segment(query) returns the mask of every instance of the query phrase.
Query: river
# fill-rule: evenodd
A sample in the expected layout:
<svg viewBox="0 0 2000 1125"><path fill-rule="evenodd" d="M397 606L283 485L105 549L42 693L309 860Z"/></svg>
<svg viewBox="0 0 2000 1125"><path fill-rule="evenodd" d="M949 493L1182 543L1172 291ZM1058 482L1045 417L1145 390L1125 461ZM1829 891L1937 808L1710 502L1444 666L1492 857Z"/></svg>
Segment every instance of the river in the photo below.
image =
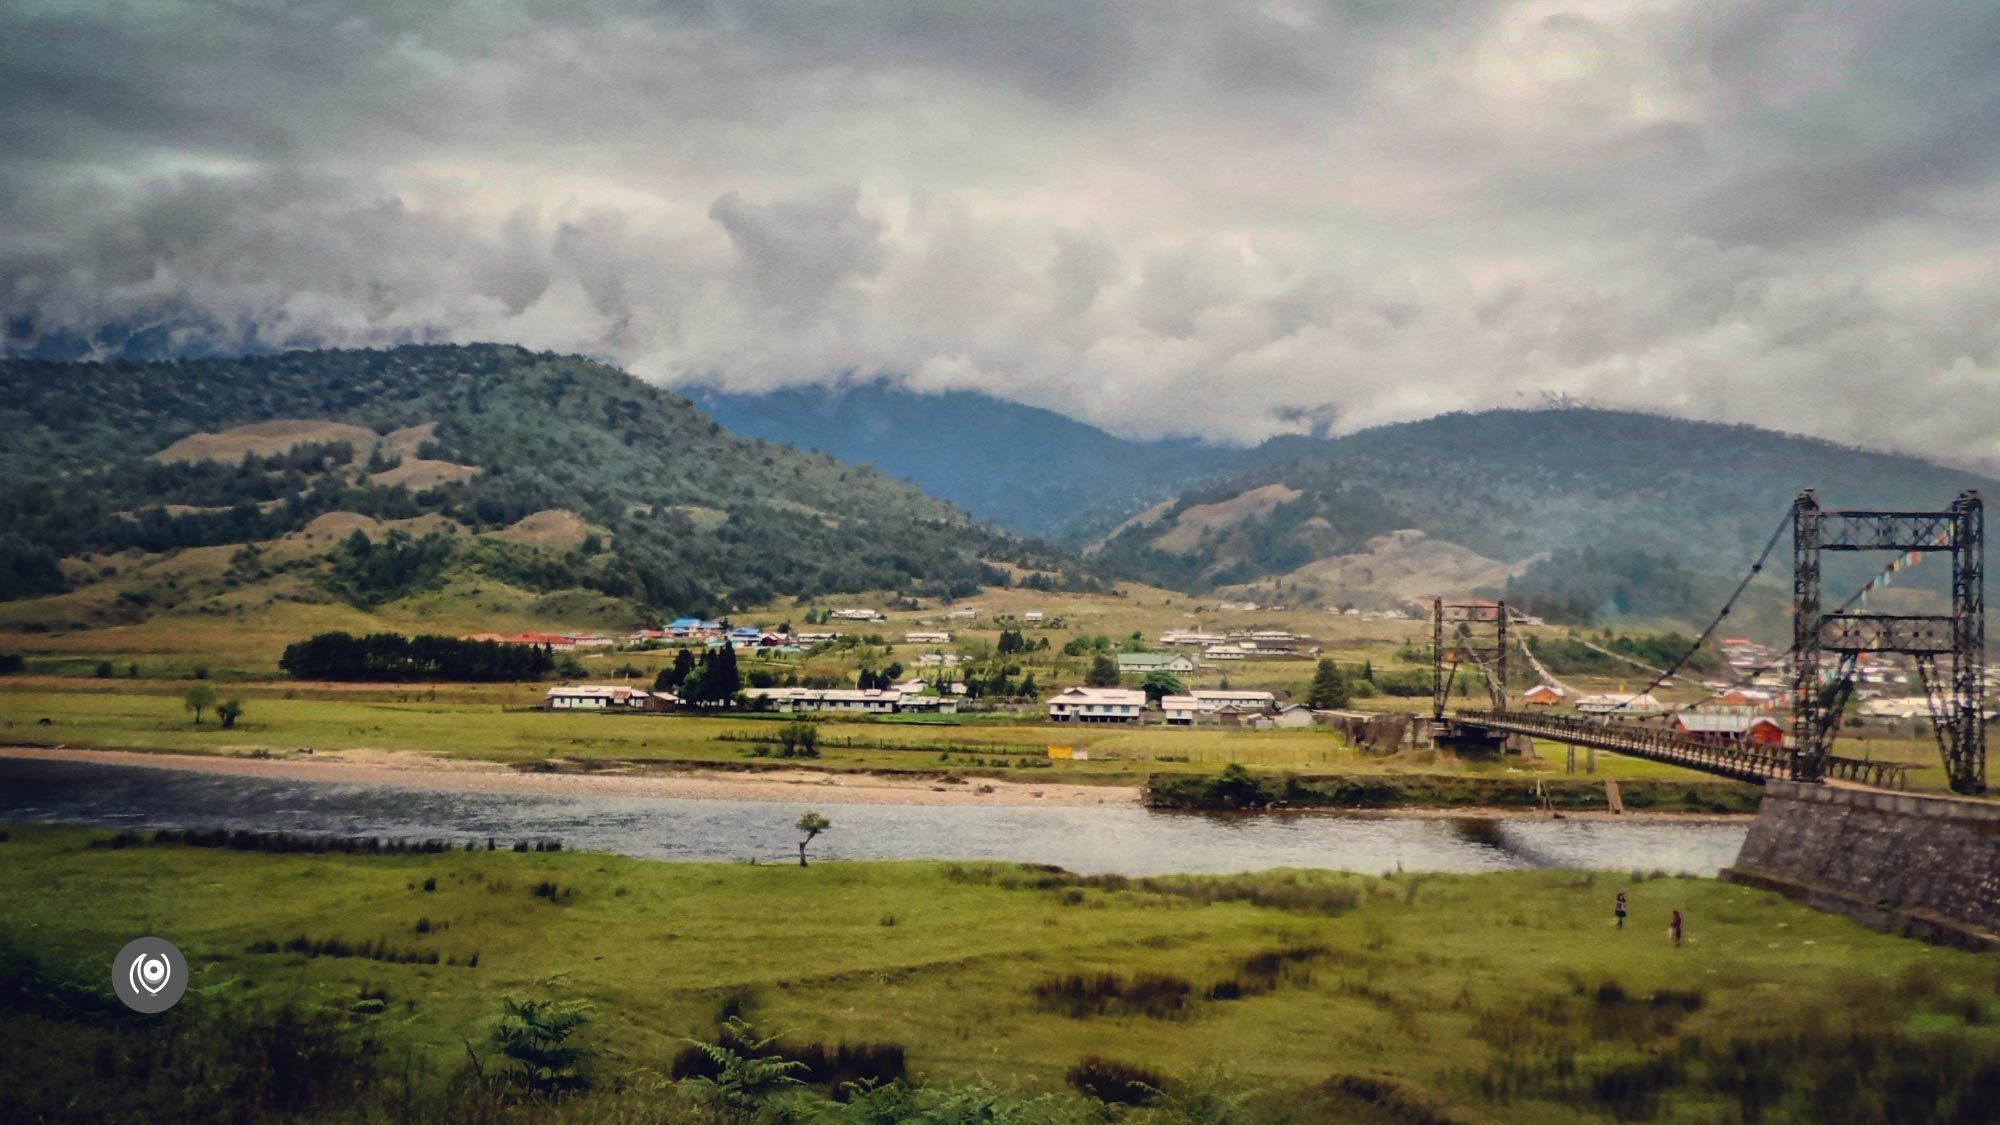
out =
<svg viewBox="0 0 2000 1125"><path fill-rule="evenodd" d="M1370 873L1394 870L1468 872L1529 868L1638 870L1710 875L1735 860L1748 821L1415 817L1344 813L1184 813L1121 807L946 806L849 804L827 808L834 827L813 844L813 854L824 859L1008 860L1055 864L1084 873L1238 872L1278 867L1324 868ZM341 835L502 839L554 837L570 847L667 860L781 860L793 852L798 802L476 792L421 785L302 781L94 763L0 759L0 822L65 822L113 828L212 827Z"/></svg>

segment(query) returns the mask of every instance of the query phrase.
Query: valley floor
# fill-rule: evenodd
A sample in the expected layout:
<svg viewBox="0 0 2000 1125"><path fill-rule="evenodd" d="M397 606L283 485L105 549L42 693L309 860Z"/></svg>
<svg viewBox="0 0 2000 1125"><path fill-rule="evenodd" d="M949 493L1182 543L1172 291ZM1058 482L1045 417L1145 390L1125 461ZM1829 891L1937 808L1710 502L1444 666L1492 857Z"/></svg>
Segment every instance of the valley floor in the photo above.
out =
<svg viewBox="0 0 2000 1125"><path fill-rule="evenodd" d="M1007 864L817 863L811 867L655 862L573 851L350 854L212 846L35 825L0 834L0 945L8 953L0 988L0 1106L21 1115L218 1116L424 1118L423 1102L390 1105L392 1091L462 1082L472 1066L500 1070L493 1033L508 1000L546 999L588 1006L579 1036L595 1092L560 1108L576 1119L721 1120L667 1113L675 1055L737 1013L791 1045L899 1045L910 1080L939 1089L983 1082L1006 1098L1044 1098L1037 1113L1003 1120L1105 1120L1071 1089L1070 1073L1089 1055L1140 1068L1181 1104L1235 1100L1232 1115L1169 1112L1151 1121L1973 1120L2000 1079L2000 982L1991 959L1883 935L1759 891L1709 880L1563 871L1370 877L1317 871L1125 880ZM323 1020L324 1082L273 1094L262 1077L227 1086L228 1058L187 1059L226 1026L262 1028L285 1005ZM105 966L128 939L149 932L176 942L194 974L183 1006L148 1032L108 1001ZM388 1052L375 1072L334 1071L340 1034L374 1036ZM1676 908L1688 919L1686 944L1668 942L1665 917ZM1612 895L1630 894L1632 922L1613 928Z"/></svg>
<svg viewBox="0 0 2000 1125"><path fill-rule="evenodd" d="M795 791L812 799L907 803L1132 803L1150 779L1212 777L1232 762L1265 776L1363 777L1399 781L1398 796L1366 802L1370 807L1506 805L1524 809L1541 803L1534 793L1537 779L1562 782L1578 791L1566 811L1603 807L1603 780L1664 788L1664 798L1632 805L1662 810L1747 811L1756 791L1745 786L1737 803L1680 798L1715 779L1667 765L1599 754L1593 772L1566 773L1560 747L1542 746L1537 757L1475 760L1425 750L1372 755L1328 731L1054 725L1028 719L962 716L959 721L840 720L818 723L817 756L785 759L778 741L787 720L780 716L613 715L538 712L519 706L520 690L414 685L234 684L223 689L246 708L234 729L220 729L212 713L198 726L182 704L182 682L44 681L0 683L0 744L63 751L117 751L202 756L203 767L254 772L297 770L325 778L332 768L399 772L441 783L491 786L545 784L685 796L780 795ZM1475 789L1504 791L1504 800L1467 799Z"/></svg>

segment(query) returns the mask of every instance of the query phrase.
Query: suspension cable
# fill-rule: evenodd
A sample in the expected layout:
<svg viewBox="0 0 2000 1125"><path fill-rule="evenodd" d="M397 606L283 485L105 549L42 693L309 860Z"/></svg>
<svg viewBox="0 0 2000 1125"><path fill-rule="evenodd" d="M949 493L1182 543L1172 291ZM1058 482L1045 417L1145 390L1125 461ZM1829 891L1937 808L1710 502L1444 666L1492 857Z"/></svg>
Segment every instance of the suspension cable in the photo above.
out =
<svg viewBox="0 0 2000 1125"><path fill-rule="evenodd" d="M1797 658L1796 639L1793 647L1774 659L1747 671L1731 669L1744 683L1753 683L1755 679L1772 670L1788 660ZM1875 578L1859 587L1831 612L1832 616L1844 614L1862 600L1881 579L1882 575L1878 574ZM1724 689L1723 691L1713 692L1685 706L1683 710L1697 708L1733 689ZM1893 560L1883 568L1882 574L1893 573L1896 564Z"/></svg>
<svg viewBox="0 0 2000 1125"><path fill-rule="evenodd" d="M1763 566L1793 520L1793 514L1789 512L1781 520L1747 572L1726 600L1714 618L1689 647L1663 672L1642 690L1610 710L1612 712L1623 711L1672 678L1696 653L1721 625L1750 584L1762 570Z"/></svg>

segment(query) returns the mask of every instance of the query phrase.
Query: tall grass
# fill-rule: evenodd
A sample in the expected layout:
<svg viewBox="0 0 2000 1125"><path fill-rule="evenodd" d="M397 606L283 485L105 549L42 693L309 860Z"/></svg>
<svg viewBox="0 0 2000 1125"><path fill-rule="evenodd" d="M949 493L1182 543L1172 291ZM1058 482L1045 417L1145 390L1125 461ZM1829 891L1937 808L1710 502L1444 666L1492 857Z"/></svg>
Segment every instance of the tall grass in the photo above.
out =
<svg viewBox="0 0 2000 1125"><path fill-rule="evenodd" d="M1217 876L1170 876L1132 877L1115 874L1080 875L1052 865L1022 864L1011 867L992 865L952 865L946 869L946 877L956 882L1015 890L1069 891L1091 888L1108 893L1138 893L1206 903L1238 902L1271 909L1330 916L1345 914L1360 904L1361 892L1357 886L1346 882L1301 877L1294 873L1264 875L1253 878Z"/></svg>
<svg viewBox="0 0 2000 1125"><path fill-rule="evenodd" d="M211 829L159 829L148 835L130 830L90 841L89 847L117 850L149 844L212 848L280 854L440 854L456 850L458 845L440 838L361 837L215 828ZM513 851L557 852L563 848L560 839L516 840ZM463 848L469 852L477 847L477 840L467 840ZM486 850L493 850L494 843L489 837Z"/></svg>

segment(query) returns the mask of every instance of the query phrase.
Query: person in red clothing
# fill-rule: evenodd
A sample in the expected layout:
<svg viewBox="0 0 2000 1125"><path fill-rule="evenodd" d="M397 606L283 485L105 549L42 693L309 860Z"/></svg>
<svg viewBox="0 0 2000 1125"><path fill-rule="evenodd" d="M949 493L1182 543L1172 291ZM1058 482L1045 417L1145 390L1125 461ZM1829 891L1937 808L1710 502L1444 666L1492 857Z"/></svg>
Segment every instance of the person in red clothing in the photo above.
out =
<svg viewBox="0 0 2000 1125"><path fill-rule="evenodd" d="M1672 944L1677 947L1682 944L1683 932L1683 922L1681 912L1677 909L1672 912L1669 931Z"/></svg>

